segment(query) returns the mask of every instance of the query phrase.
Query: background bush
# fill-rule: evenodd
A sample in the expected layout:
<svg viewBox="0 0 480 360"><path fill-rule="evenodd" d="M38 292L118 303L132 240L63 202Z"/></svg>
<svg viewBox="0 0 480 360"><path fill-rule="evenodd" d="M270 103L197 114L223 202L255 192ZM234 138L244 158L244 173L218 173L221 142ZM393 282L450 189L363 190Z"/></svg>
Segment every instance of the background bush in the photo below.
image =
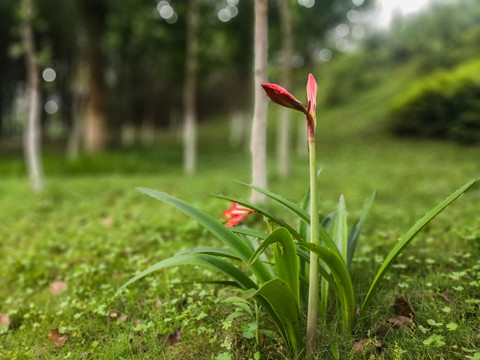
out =
<svg viewBox="0 0 480 360"><path fill-rule="evenodd" d="M393 129L396 134L427 138L450 139L463 143L480 143L480 61L476 60L461 66L451 71L443 71L435 74L414 84L411 89L399 98L392 110Z"/></svg>

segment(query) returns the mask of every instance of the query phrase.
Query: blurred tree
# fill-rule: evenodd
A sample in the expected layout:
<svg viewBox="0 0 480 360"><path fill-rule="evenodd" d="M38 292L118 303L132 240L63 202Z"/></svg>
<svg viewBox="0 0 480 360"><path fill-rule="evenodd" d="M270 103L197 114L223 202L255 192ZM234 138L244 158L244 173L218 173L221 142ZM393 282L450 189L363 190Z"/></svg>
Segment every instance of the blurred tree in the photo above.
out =
<svg viewBox="0 0 480 360"><path fill-rule="evenodd" d="M32 23L34 15L33 3L32 0L22 0L20 10L22 38L24 49L26 68L26 76L27 80L26 93L28 114L24 134L24 146L28 172L35 192L40 192L43 188L43 173L41 159L41 136L39 120L40 90L40 77Z"/></svg>
<svg viewBox="0 0 480 360"><path fill-rule="evenodd" d="M266 188L267 179L266 178L266 128L267 112L268 108L267 99L263 90L261 84L267 82L267 63L268 41L268 0L255 0L255 39L254 86L255 100L253 121L252 124L251 147L252 163L252 184L262 188ZM251 198L252 202L259 202L264 201L265 196L253 190Z"/></svg>
<svg viewBox="0 0 480 360"><path fill-rule="evenodd" d="M196 168L197 136L197 116L196 103L198 50L199 16L199 12L200 0L189 0L187 15L186 48L185 69L185 73L183 93L183 122L184 132L183 136L184 148L184 171L188 174L193 174Z"/></svg>
<svg viewBox="0 0 480 360"><path fill-rule="evenodd" d="M291 7L290 0L278 0L277 3L279 9L281 21L282 46L283 54L282 75L281 84L287 89L292 89L292 74L293 68L292 64L294 53L293 28L291 12ZM281 108L280 111L279 123L277 129L276 156L277 154L277 170L279 175L285 178L289 175L290 171L290 128L291 116L292 112L287 108Z"/></svg>
<svg viewBox="0 0 480 360"><path fill-rule="evenodd" d="M88 96L85 124L85 147L87 151L92 152L99 151L105 148L107 144L107 88L105 78L105 60L102 48L108 11L108 5L105 0L78 0L77 3L80 10L80 15L85 28L88 40L86 47L86 55L89 71Z"/></svg>

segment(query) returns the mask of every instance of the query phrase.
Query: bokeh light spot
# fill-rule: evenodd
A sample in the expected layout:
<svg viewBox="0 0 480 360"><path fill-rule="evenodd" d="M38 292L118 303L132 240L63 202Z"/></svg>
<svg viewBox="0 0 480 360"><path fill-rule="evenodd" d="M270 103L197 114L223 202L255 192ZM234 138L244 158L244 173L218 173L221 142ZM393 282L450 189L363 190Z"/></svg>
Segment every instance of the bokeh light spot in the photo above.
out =
<svg viewBox="0 0 480 360"><path fill-rule="evenodd" d="M51 68L47 68L43 71L42 75L43 79L47 82L53 82L56 78L56 71Z"/></svg>
<svg viewBox="0 0 480 360"><path fill-rule="evenodd" d="M314 6L315 4L315 0L298 0L298 3L302 6L307 7L305 8L310 8Z"/></svg>
<svg viewBox="0 0 480 360"><path fill-rule="evenodd" d="M53 100L50 100L46 102L44 108L47 113L51 115L56 113L58 110L59 109L58 104L57 102Z"/></svg>
<svg viewBox="0 0 480 360"><path fill-rule="evenodd" d="M332 56L332 52L330 49L324 48L325 49L321 49L318 53L318 56L319 60L323 62L327 62L331 60Z"/></svg>

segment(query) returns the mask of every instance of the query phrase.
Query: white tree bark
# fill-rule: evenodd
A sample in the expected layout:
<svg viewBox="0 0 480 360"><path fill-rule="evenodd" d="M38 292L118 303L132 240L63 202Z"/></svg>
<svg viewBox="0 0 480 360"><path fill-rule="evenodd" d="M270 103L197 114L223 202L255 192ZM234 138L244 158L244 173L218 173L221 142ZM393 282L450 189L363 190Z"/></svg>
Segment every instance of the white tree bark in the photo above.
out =
<svg viewBox="0 0 480 360"><path fill-rule="evenodd" d="M188 174L193 174L196 169L197 145L197 125L196 102L196 91L198 59L198 40L199 18L199 0L190 0L188 5L187 22L186 47L185 79L183 97L183 127L184 163L184 171Z"/></svg>
<svg viewBox="0 0 480 360"><path fill-rule="evenodd" d="M282 78L281 85L287 89L291 89L292 85L292 73L293 43L293 32L289 0L278 0L279 9L281 21L282 43L283 53L284 59L282 69ZM279 175L285 178L290 174L290 137L291 139L290 132L291 127L290 123L292 118L290 109L281 107L280 111L279 122L277 130L277 145L276 149L277 165L277 170Z"/></svg>
<svg viewBox="0 0 480 360"><path fill-rule="evenodd" d="M266 96L260 84L267 82L267 61L268 39L268 0L255 0L254 10L255 12L255 29L254 33L255 39L254 51L255 55L254 70L254 90L255 96L254 115L252 124L251 143L252 167L252 184L265 189L267 183L266 172L266 125L268 105ZM253 191L251 197L252 202L259 202L264 201L265 196L257 192Z"/></svg>
<svg viewBox="0 0 480 360"><path fill-rule="evenodd" d="M28 172L34 192L40 192L43 188L43 171L41 161L41 142L39 118L40 89L40 82L39 71L37 61L37 56L34 41L32 25L33 9L33 5L31 0L22 0L22 5L24 13L24 17L22 20L22 32L25 51L27 86L26 90L27 106L27 121L24 136L24 148Z"/></svg>

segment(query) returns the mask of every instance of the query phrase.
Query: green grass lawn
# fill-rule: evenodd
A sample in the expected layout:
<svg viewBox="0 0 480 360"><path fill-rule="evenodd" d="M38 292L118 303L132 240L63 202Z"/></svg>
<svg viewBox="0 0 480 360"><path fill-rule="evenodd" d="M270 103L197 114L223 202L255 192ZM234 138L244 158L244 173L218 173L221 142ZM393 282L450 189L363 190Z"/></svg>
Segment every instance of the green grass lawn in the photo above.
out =
<svg viewBox="0 0 480 360"><path fill-rule="evenodd" d="M114 149L101 156L84 156L76 162L69 162L53 152L46 153L47 184L43 194L33 195L22 172L22 161L14 154L2 154L0 186L0 311L11 319L10 327L0 326L0 359L258 359L284 359L286 353L271 324L261 313L254 317L234 303L221 301L237 292L199 283L207 279L217 279L219 275L207 270L186 268L158 273L132 285L125 293L115 297L116 290L136 272L183 249L218 243L211 235L180 213L135 191L134 186L150 187L183 198L218 218L230 204L208 196L212 192L248 198L248 191L232 180L249 181L249 153L225 145L226 126L218 123L202 126L198 175L190 177L181 176L181 148L174 136L162 136L155 148ZM341 193L345 194L350 219L356 219L363 201L375 190L379 193L360 245L352 273L356 293L363 297L382 259L400 235L422 215L451 192L469 180L480 176L479 149L440 142L417 142L391 138L384 134L389 87L382 85L337 108L318 114L319 163L323 169L320 179L320 209L325 212L332 211ZM382 341L386 359L480 359L480 192L476 191L463 196L425 229L399 259L376 295L366 317L358 323L352 339L342 338L335 318L319 328L317 359L330 359L330 343L338 344L342 359L355 358L352 348L355 341L368 338ZM297 202L301 201L308 179L306 159L294 157L292 175L287 179L278 178L270 157L269 188ZM387 320L395 315L391 305L403 294L415 312L415 328L393 329ZM58 280L67 283L67 290L54 296L50 290L51 283ZM66 338L46 337L55 328L69 336L62 346L53 346ZM171 336L180 327L183 332L178 342L170 346ZM243 315L233 320L227 318L236 311Z"/></svg>

